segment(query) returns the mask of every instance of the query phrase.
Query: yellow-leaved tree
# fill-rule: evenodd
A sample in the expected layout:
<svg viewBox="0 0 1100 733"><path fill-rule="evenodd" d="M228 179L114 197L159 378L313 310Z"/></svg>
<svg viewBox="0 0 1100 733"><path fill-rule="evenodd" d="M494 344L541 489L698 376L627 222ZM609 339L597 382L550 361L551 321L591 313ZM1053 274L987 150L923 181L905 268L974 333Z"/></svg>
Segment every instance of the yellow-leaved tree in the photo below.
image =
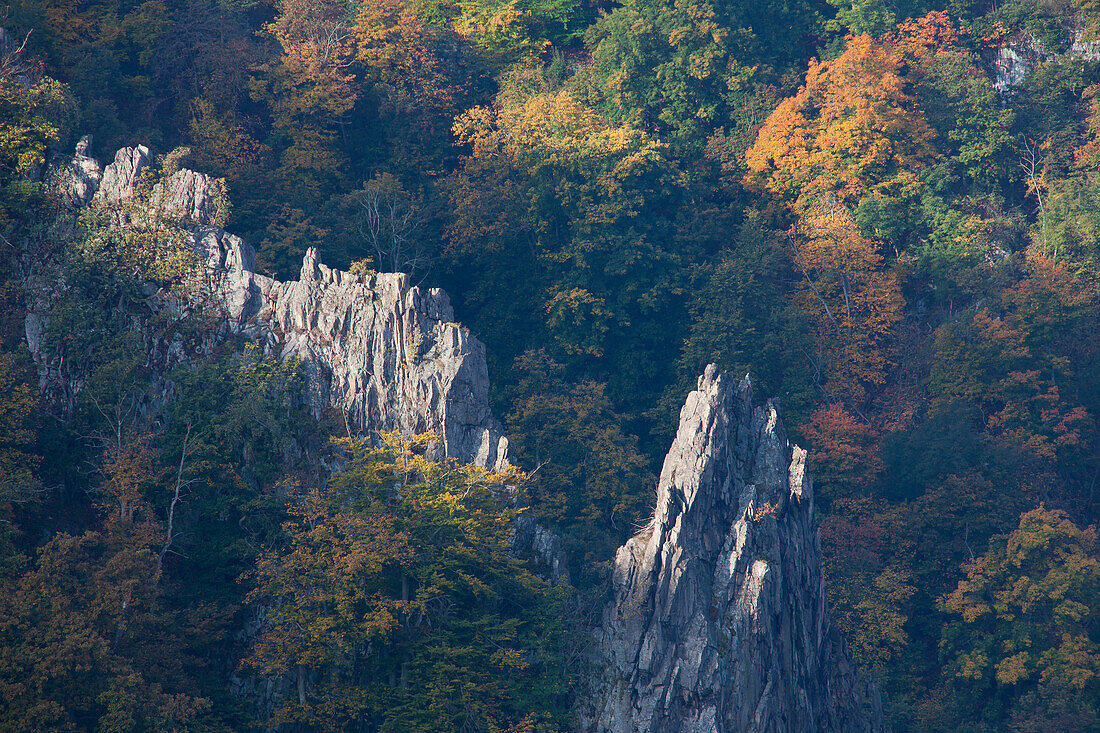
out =
<svg viewBox="0 0 1100 733"><path fill-rule="evenodd" d="M999 704L1030 689L1035 692L1020 698L1013 718L1047 723L1027 730L1090 730L1098 722L1090 710L1100 693L1100 647L1094 637L1100 614L1100 551L1095 527L1079 528L1065 512L1040 507L1022 515L1018 527L1005 537L995 538L988 553L966 566L966 577L939 605L955 619L945 628L940 650L947 659L948 684L954 685L972 701L974 711ZM1065 719L1061 703L1067 698L1077 701L1077 719Z"/></svg>

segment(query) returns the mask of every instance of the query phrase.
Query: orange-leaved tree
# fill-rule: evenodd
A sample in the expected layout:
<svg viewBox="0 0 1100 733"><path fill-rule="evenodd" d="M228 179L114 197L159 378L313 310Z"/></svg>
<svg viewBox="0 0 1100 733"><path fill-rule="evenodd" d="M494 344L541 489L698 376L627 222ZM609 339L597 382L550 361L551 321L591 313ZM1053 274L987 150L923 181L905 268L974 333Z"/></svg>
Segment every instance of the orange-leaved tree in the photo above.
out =
<svg viewBox="0 0 1100 733"><path fill-rule="evenodd" d="M860 421L838 403L821 407L813 413L809 422L802 427L802 432L815 448L810 455L817 493L828 501L854 496L865 496L883 469L883 462L878 452L878 433L874 428Z"/></svg>
<svg viewBox="0 0 1100 733"><path fill-rule="evenodd" d="M765 123L753 147L746 154L748 186L774 195L798 220L792 231L791 259L803 278L800 306L813 318L816 330L823 387L830 398L858 410L886 380L892 334L904 306L897 275L889 270L880 251L883 245L863 235L853 216L855 209L866 197L904 198L921 189L920 170L933 158L933 131L915 104L899 59L890 46L863 35L849 40L848 49L833 62L811 61L803 88L796 95L782 102Z"/></svg>
<svg viewBox="0 0 1100 733"><path fill-rule="evenodd" d="M826 393L855 407L864 402L872 391L884 384L890 362L888 352L893 328L900 319L904 303L897 275L883 267L884 260L877 243L864 237L845 207L822 202L807 208L802 215L793 253L796 266L802 273L805 286L799 296L800 305L814 318L823 361L821 365Z"/></svg>
<svg viewBox="0 0 1100 733"><path fill-rule="evenodd" d="M903 195L920 184L917 172L931 160L933 132L920 110L914 107L912 94L901 72L901 62L890 47L864 35L849 40L848 49L834 61L811 61L805 84L795 96L783 101L766 121L753 147L746 153L749 185L759 190L766 190L793 204L796 211L805 210L826 193L849 208L870 193L891 196Z"/></svg>
<svg viewBox="0 0 1100 733"><path fill-rule="evenodd" d="M1089 410L1089 381L1082 368L1095 337L1094 319L1095 298L1065 266L1039 254L1029 261L1029 275L1003 293L1001 303L983 307L970 316L937 329L930 384L932 392L931 410L935 413L949 408L953 404L970 404L978 408L982 423L976 426L1016 467L1014 474L1024 490L1038 498L1055 499L1064 504L1093 503L1075 485L1074 477L1087 473L1082 462L1091 454L1095 439L1094 417Z"/></svg>
<svg viewBox="0 0 1100 733"><path fill-rule="evenodd" d="M366 66L366 77L385 88L387 105L395 115L411 115L418 118L426 118L444 112L453 112L457 98L464 92L435 48L443 42L455 42L454 38L447 38L448 31L430 26L422 21L414 7L400 0L380 0L363 4L351 30L356 47L356 59Z"/></svg>

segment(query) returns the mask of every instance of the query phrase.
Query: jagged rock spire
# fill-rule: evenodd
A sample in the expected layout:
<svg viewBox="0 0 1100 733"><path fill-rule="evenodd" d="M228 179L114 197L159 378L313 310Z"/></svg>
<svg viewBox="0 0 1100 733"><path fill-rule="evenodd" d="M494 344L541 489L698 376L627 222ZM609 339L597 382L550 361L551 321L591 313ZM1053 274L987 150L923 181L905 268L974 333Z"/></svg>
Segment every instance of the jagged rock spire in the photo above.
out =
<svg viewBox="0 0 1100 733"><path fill-rule="evenodd" d="M877 691L855 671L827 613L818 538L813 523L812 483L806 473L804 451L788 442L773 402L754 408L750 380L734 381L710 365L682 409L678 433L663 465L652 523L617 551L614 567L614 594L598 633L598 668L602 669L589 709L581 711L585 729L602 733L720 733L812 731L880 731L883 727Z"/></svg>

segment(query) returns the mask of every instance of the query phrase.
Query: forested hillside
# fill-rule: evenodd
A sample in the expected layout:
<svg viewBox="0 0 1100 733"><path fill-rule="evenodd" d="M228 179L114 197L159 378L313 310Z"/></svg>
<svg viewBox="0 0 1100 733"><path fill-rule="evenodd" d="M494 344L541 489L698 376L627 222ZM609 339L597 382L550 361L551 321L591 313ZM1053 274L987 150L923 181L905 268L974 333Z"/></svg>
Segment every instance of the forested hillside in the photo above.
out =
<svg viewBox="0 0 1100 733"><path fill-rule="evenodd" d="M156 730L571 731L586 675L587 634L606 599L614 550L646 523L681 403L707 365L754 378L756 392L781 402L788 432L810 455L829 606L855 661L875 677L893 731L1100 731L1100 434L1100 7L1090 0L917 1L854 0L17 0L0 10L0 730ZM210 221L256 247L256 272L291 281L309 248L357 278L404 271L410 283L447 290L457 320L485 343L492 404L517 466L496 473L435 454L426 435L358 434L339 411L311 411L304 367L245 331L227 333L203 303L202 264L172 225L116 201L74 205L57 183L83 135L92 135L87 155L108 164L122 146L148 145L153 155L133 195L143 208L185 167L223 180ZM551 578L509 549L517 514L561 536L569 574Z"/></svg>

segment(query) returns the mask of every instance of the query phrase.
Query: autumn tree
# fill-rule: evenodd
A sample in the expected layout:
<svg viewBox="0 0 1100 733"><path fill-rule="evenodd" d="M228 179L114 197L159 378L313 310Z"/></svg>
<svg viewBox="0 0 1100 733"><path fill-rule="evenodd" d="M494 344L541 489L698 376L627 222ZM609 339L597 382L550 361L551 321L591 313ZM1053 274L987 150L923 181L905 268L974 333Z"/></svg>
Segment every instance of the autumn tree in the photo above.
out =
<svg viewBox="0 0 1100 733"><path fill-rule="evenodd" d="M1075 504L1084 498L1062 480L1051 481L1054 476L1071 477L1067 469L1079 463L1094 439L1094 417L1082 402L1092 390L1079 391L1073 366L1076 349L1092 341L1083 329L1091 296L1077 285L1065 266L1040 257L1031 263L1030 272L1013 287L1005 290L998 308L982 307L966 319L942 325L935 338L936 356L932 365L933 411L940 410L953 403L969 403L980 409L979 427L990 440L1007 452L1008 460L1019 468L1016 475L1020 489L1040 499Z"/></svg>
<svg viewBox="0 0 1100 733"><path fill-rule="evenodd" d="M903 301L897 276L888 270L880 250L890 243L877 243L858 227L852 213L868 197L902 198L913 195L921 186L919 172L933 156L932 131L920 113L913 108L911 91L901 74L900 61L887 47L865 35L852 39L846 51L833 62L812 62L799 94L782 102L765 123L754 146L746 154L748 185L768 191L790 206L798 221L789 252L802 277L801 304L815 318L825 392L858 409L873 391L884 383L890 360L888 352L892 329L900 317Z"/></svg>
<svg viewBox="0 0 1100 733"><path fill-rule="evenodd" d="M846 410L839 404L830 404L817 409L801 430L814 449L810 457L818 493L825 500L859 496L868 497L883 468L883 464L879 454L879 436L876 430Z"/></svg>
<svg viewBox="0 0 1100 733"><path fill-rule="evenodd" d="M384 102L395 117L399 115L429 116L454 109L463 92L461 81L453 76L441 52L445 43L455 41L448 37L447 31L424 22L414 5L400 0L385 0L377 3L364 4L355 19L352 29L357 59L364 65L369 78L385 87Z"/></svg>
<svg viewBox="0 0 1100 733"><path fill-rule="evenodd" d="M797 95L781 102L763 127L753 148L746 155L749 185L770 192L802 211L829 194L838 204L851 208L870 193L894 197L910 194L920 183L919 170L928 164L934 152L933 133L920 110L914 106L912 91L901 73L901 63L890 48L864 35L852 39L844 53L834 61L812 61L807 71L805 83Z"/></svg>
<svg viewBox="0 0 1100 733"><path fill-rule="evenodd" d="M656 479L636 447L636 440L620 428L621 418L605 394L605 385L588 380L567 384L563 367L541 350L524 352L513 365L516 379L509 411L504 415L509 435L517 450L517 460L533 469L530 491L534 511L562 535L571 553L586 559L578 568L608 556L646 520Z"/></svg>
<svg viewBox="0 0 1100 733"><path fill-rule="evenodd" d="M295 723L316 729L342 730L345 716L370 714L375 705L364 705L364 694L355 688L366 679L346 679L338 672L376 645L382 647L408 614L409 599L399 596L400 576L413 555L405 533L397 530L393 514L368 507L383 497L371 500L370 492L381 494L384 490L379 476L377 485L360 487L368 504L367 511L339 505L348 498L314 490L296 497L283 531L290 540L284 551L270 551L258 558L255 570L255 587L246 600L272 604L263 632L254 643L248 662L261 674L290 677L293 687L284 703L278 705L270 723L278 725Z"/></svg>
<svg viewBox="0 0 1100 733"><path fill-rule="evenodd" d="M557 718L554 680L546 677L552 649L530 634L528 609L553 600L546 586L506 554L515 512L502 504L503 491L520 478L514 471L497 475L475 466L431 462L424 457L431 435L404 437L389 433L379 449L358 438L339 441L346 463L324 489L303 490L284 527L284 539L259 558L251 600L271 606L264 627L253 645L246 665L258 672L294 681L288 695L276 704L272 723L296 723L323 730L343 730L349 721L370 721L384 730L444 731L470 726L503 728L528 718L549 722Z"/></svg>
<svg viewBox="0 0 1100 733"><path fill-rule="evenodd" d="M456 31L474 38L477 44L494 63L502 65L519 61L537 59L550 47L552 41L562 42L575 38L583 33L582 19L587 14L583 4L577 0L461 0L457 4L460 12L452 21ZM438 7L442 3L428 2Z"/></svg>
<svg viewBox="0 0 1100 733"><path fill-rule="evenodd" d="M835 203L822 201L801 214L800 237L792 246L795 264L803 277L800 299L803 309L815 316L825 392L856 407L864 404L870 394L885 383L890 360L889 350L892 330L900 318L904 303L897 276L883 267L884 260L876 243L863 236L847 211Z"/></svg>
<svg viewBox="0 0 1100 733"><path fill-rule="evenodd" d="M1096 599L1100 593L1100 565L1095 528L1079 529L1064 512L1039 508L1022 515L1017 529L995 541L987 553L966 566L966 577L941 603L954 619L944 631L942 648L947 660L947 683L961 687L971 706L971 716L1001 725L1011 711L1019 724L1028 719L1047 717L1047 725L1074 720L1084 729L1096 724L1100 691L1100 647L1096 643L1097 620ZM1049 703L1057 691L1077 701L1076 713L1067 719L1057 708L1026 709L1036 702ZM1037 689L1038 697L1029 698L1023 693Z"/></svg>
<svg viewBox="0 0 1100 733"><path fill-rule="evenodd" d="M772 192L799 211L826 193L850 210L862 233L945 281L938 294L949 298L968 288L992 243L996 205L990 194L1015 176L1012 163L1015 115L1001 104L976 54L967 46L965 34L944 13L935 12L906 21L877 41L865 35L850 40L847 49L834 62L812 62L803 89L778 107L746 156L749 184Z"/></svg>
<svg viewBox="0 0 1100 733"><path fill-rule="evenodd" d="M348 32L345 6L340 2L308 3L286 0L279 5L279 15L265 30L278 42L281 53L278 58L260 65L251 83L253 100L265 103L271 113L271 135L267 144L279 152L279 166L274 172L283 192L281 209L268 229L268 240L261 245L261 254L271 265L281 269L293 266L304 250L303 242L276 227L296 220L308 223L315 210L337 186L347 181L347 162L341 154L339 135L345 116L354 106L358 97L354 75L346 68L354 50Z"/></svg>
<svg viewBox="0 0 1100 733"><path fill-rule="evenodd" d="M425 187L424 171L446 171L454 168L459 153L449 135L455 116L492 93L492 66L483 56L472 37L454 30L451 15L433 20L431 4L401 0L386 0L362 4L352 26L356 68L360 70L364 93L360 107L373 121L351 128L361 139L355 143L355 153L371 164L367 179L384 170L396 175L410 188Z"/></svg>
<svg viewBox="0 0 1100 733"><path fill-rule="evenodd" d="M159 562L166 530L161 521L162 476L157 455L148 437L120 429L115 441L107 440L97 494L102 526L74 535L60 531L38 548L34 561L0 593L0 640L4 661L0 691L0 723L9 730L36 730L44 726L61 730L95 727L108 730L163 729L225 730L211 714L212 706L193 676L195 636L205 625L170 607Z"/></svg>
<svg viewBox="0 0 1100 733"><path fill-rule="evenodd" d="M483 281L467 297L495 319L510 311L517 325L540 313L527 335L516 341L503 332L494 337L488 327L480 330L490 338L508 338L513 345L510 356L534 334L557 357L579 367L601 357L616 365L608 390L614 399L631 391L627 384L659 378L659 363L667 355L657 347L661 332L656 313L675 318L679 307L675 274L692 250L677 251L669 244L674 235L667 213L683 193L680 176L665 154L665 146L629 125L610 123L563 90L512 101L503 99L497 108L476 107L457 119L454 129L460 141L470 146L470 154L451 186L452 215L451 246L465 268L486 267L494 274L492 282ZM637 360L640 353L653 353L654 360Z"/></svg>

